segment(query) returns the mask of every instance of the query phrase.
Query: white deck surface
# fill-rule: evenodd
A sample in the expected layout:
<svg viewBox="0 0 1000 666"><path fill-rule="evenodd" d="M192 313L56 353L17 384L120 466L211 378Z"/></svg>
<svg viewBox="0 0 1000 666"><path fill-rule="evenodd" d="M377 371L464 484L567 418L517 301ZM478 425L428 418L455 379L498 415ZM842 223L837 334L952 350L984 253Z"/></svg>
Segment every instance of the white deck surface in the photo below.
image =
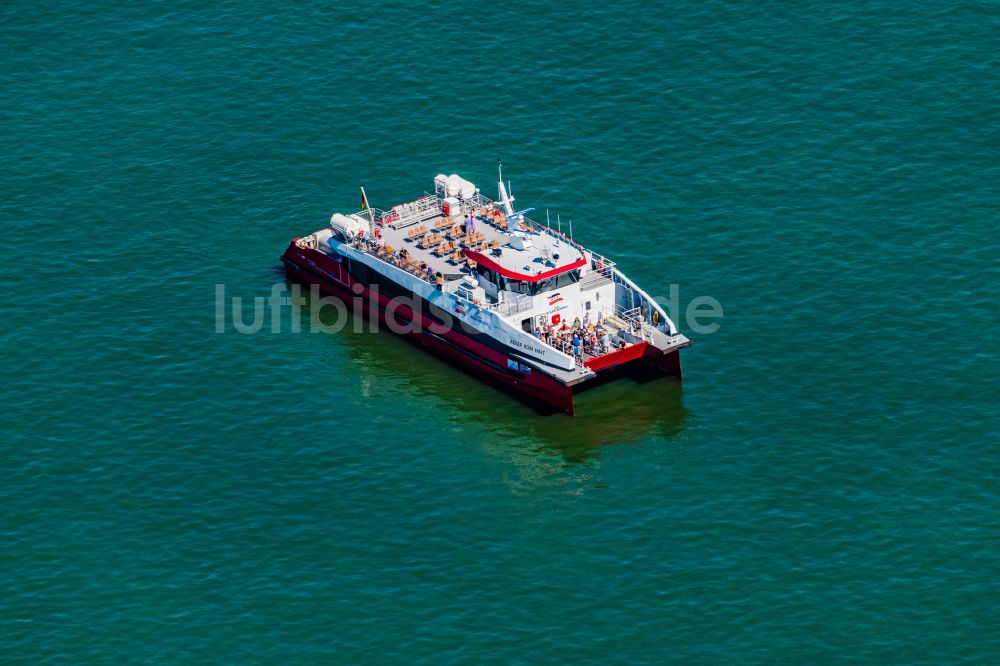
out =
<svg viewBox="0 0 1000 666"><path fill-rule="evenodd" d="M458 264L454 260L455 251L464 248L470 248L487 255L498 264L511 271L532 276L577 262L584 256L578 248L549 234L532 231L522 231L531 242L531 247L521 250L511 246L511 232L504 226L480 216L475 217L474 230L481 235L482 241L477 245L468 233L461 233L461 223L457 222L450 227L436 230L436 225L446 219L442 214L429 220L400 229L381 227L381 233L385 244L396 250L403 247L415 260L428 264L434 271L458 279L466 263L464 257ZM424 247L424 240L436 233L440 234L445 240L432 248ZM411 232L420 227L427 227L428 232L412 238ZM500 248L500 257L492 253L493 248Z"/></svg>

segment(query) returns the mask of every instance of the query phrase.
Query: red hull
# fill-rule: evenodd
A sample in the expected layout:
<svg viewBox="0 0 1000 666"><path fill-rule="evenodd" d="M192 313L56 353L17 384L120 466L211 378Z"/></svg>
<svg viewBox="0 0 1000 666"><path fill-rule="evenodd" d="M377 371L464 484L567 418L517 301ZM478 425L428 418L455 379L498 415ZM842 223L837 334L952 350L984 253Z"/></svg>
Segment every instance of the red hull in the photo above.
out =
<svg viewBox="0 0 1000 666"><path fill-rule="evenodd" d="M479 342L455 328L440 334L426 332L433 322L424 322L420 313L405 306L396 308L396 315L410 318L416 330L407 331L404 336L476 376L504 387L518 397L530 403L547 405L571 415L575 412L572 388L541 372L513 375L505 370L509 357ZM317 284L322 293L340 298L350 309L356 300L362 304L366 317L377 316L381 324L389 326L384 308L390 301L389 297L369 290L367 286L354 279L341 264L331 259L324 253L297 247L293 241L284 254L286 273L292 280L308 284ZM300 267L310 265L317 273Z"/></svg>
<svg viewBox="0 0 1000 666"><path fill-rule="evenodd" d="M647 345L643 355L643 361L649 365L659 369L669 376L681 380L682 376L679 351L676 350L666 353L652 345Z"/></svg>

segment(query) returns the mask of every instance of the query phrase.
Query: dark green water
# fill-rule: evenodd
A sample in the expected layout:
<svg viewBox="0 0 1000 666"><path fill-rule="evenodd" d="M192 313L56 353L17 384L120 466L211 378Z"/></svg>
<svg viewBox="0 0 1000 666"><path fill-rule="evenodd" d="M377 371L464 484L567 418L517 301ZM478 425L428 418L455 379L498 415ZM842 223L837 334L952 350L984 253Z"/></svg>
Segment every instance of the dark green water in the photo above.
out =
<svg viewBox="0 0 1000 666"><path fill-rule="evenodd" d="M7 2L0 9L0 94L4 297L0 493L0 660L21 663L107 661L314 663L818 663L996 663L1000 659L998 527L998 264L1000 156L1000 15L994 2L703 2L538 5L534 3L253 6L244 3L90 4ZM582 242L608 255L652 295L712 296L726 308L722 328L684 353L685 383L612 384L581 396L576 419L544 416L386 334L289 333L215 333L215 284L244 299L269 295L287 239L320 228L332 211L356 208L358 184L383 208L430 188L434 174L457 172L489 190L500 153L520 204L559 211Z"/></svg>

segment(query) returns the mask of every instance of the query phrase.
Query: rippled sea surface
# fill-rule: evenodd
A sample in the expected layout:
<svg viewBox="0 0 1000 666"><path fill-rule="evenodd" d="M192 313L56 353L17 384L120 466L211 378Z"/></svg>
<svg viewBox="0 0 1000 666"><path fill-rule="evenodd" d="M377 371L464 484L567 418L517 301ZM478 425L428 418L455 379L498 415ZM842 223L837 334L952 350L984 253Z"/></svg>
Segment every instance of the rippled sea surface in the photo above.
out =
<svg viewBox="0 0 1000 666"><path fill-rule="evenodd" d="M0 453L0 660L24 663L102 661L322 663L997 663L1000 659L998 265L1000 170L1000 13L993 2L688 2L421 4L290 3L282 8L243 3L32 3L15 0L0 7L0 210L4 230ZM293 334L288 314L258 334L216 333L216 284L249 303L284 281L278 258L290 238L321 228L332 212L354 210L361 184L383 209L431 188L434 174L457 172L491 192L499 154L520 204L558 212L580 241L616 259L627 274L657 297L679 284L682 308L698 295L718 298L726 313L718 332L699 336L683 355L685 383L618 381L580 396L577 417L545 416L386 333Z"/></svg>

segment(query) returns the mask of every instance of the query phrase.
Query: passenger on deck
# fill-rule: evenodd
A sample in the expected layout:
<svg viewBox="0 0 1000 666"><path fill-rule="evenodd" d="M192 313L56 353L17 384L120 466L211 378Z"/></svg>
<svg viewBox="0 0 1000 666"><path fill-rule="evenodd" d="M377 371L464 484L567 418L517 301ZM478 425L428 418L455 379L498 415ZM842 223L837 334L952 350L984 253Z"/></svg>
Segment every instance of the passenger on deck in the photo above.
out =
<svg viewBox="0 0 1000 666"><path fill-rule="evenodd" d="M572 342L573 347L575 356L579 357L581 354L582 341L579 335L574 335Z"/></svg>

